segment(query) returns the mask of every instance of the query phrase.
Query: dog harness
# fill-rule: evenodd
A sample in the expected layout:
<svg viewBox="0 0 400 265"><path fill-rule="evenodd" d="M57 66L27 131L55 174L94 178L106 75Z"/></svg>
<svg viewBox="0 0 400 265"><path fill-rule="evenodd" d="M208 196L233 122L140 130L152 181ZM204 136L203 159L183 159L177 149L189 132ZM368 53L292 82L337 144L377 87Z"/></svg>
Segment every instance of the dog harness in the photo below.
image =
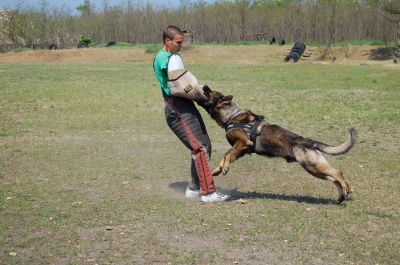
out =
<svg viewBox="0 0 400 265"><path fill-rule="evenodd" d="M240 128L244 129L248 132L250 140L253 144L251 148L250 152L255 152L257 133L257 129L261 123L262 122L265 120L265 117L256 115L254 124L246 123L228 123L225 127L225 131L227 132L232 129Z"/></svg>

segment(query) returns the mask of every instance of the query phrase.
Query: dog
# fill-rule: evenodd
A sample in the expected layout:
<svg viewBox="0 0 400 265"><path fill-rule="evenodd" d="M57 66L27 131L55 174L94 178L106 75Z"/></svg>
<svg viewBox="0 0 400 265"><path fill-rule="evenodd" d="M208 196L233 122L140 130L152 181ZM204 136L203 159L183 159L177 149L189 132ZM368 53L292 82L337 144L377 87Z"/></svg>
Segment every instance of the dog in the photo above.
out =
<svg viewBox="0 0 400 265"><path fill-rule="evenodd" d="M226 129L226 138L232 147L225 153L224 157L217 168L213 171L213 175L227 174L231 163L248 153L254 153L271 157L283 157L288 162L298 162L309 173L315 177L333 182L337 188L339 193L339 197L338 202L341 203L345 200L350 198L351 189L342 172L332 167L322 153L333 155L340 155L349 151L354 145L356 141L356 133L354 128L350 128L348 139L343 143L337 146L332 146L303 137L287 130L279 126L268 122L261 116L257 115L249 110L243 110L236 105L232 100L233 96L230 95L226 96L217 91L212 91L206 84L202 89L208 100L203 105L206 110L209 114L221 127Z"/></svg>

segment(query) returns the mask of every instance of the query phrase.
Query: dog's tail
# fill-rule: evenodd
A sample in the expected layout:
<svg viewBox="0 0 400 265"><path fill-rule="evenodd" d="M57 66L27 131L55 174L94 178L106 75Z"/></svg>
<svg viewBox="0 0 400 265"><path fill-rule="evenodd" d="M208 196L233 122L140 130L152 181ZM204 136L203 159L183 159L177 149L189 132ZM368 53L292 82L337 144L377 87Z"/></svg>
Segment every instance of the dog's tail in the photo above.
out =
<svg viewBox="0 0 400 265"><path fill-rule="evenodd" d="M343 143L337 146L331 146L327 144L320 142L313 141L308 140L304 142L302 142L302 145L307 148L316 149L321 151L327 154L334 155L340 155L345 153L349 151L354 145L356 141L356 132L354 128L349 129L349 136L347 140Z"/></svg>

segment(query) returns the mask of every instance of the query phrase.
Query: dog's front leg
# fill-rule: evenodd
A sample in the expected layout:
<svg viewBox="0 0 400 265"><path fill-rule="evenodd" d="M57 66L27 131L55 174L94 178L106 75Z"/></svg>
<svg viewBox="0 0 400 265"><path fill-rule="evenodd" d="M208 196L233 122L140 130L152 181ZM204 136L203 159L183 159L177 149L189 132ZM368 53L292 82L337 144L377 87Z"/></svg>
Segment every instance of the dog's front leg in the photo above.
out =
<svg viewBox="0 0 400 265"><path fill-rule="evenodd" d="M220 174L222 171L223 166L224 162L224 158L220 163L219 165L212 173L213 176L217 176L220 175Z"/></svg>
<svg viewBox="0 0 400 265"><path fill-rule="evenodd" d="M217 176L221 174L222 172L224 175L228 172L229 168L229 164L230 164L229 160L231 156L230 153L232 153L234 149L235 148L232 148L228 150L224 156L224 157L219 164L219 165L212 173L213 176Z"/></svg>
<svg viewBox="0 0 400 265"><path fill-rule="evenodd" d="M213 171L213 175L216 176L220 174L221 172L225 175L227 174L229 170L230 164L240 157L244 155L247 151L249 147L247 143L246 139L237 141L232 148L227 151L223 159L220 163L218 167Z"/></svg>

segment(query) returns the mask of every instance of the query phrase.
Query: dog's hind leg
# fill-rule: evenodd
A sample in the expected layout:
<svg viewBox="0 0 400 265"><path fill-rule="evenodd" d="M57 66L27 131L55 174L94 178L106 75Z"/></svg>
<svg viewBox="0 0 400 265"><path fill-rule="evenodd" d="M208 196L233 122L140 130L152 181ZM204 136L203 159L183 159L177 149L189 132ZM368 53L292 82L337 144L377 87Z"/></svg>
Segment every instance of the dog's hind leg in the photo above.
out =
<svg viewBox="0 0 400 265"><path fill-rule="evenodd" d="M321 152L304 148L305 147L295 147L293 150L297 161L301 164L304 169L312 175L321 179L328 180L334 183L337 188L339 193L339 198L338 200L341 204L345 199L349 199L350 187L348 183L344 178L343 173L331 166Z"/></svg>

